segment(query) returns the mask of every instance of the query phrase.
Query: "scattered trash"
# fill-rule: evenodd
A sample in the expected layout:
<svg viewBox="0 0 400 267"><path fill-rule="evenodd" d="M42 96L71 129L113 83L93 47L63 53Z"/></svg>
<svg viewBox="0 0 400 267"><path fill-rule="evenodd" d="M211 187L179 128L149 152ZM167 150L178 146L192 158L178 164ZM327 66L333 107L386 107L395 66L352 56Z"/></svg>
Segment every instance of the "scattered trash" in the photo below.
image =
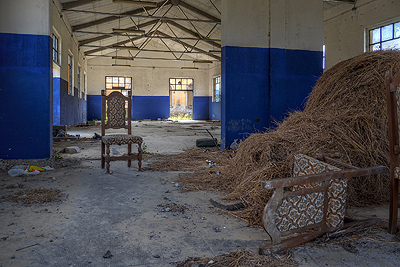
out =
<svg viewBox="0 0 400 267"><path fill-rule="evenodd" d="M215 232L221 232L221 231L218 227L214 227L216 228L213 228Z"/></svg>
<svg viewBox="0 0 400 267"><path fill-rule="evenodd" d="M210 160L206 160L207 163L209 163L209 167L212 167L217 165L217 164Z"/></svg>
<svg viewBox="0 0 400 267"><path fill-rule="evenodd" d="M100 135L96 133L94 133L93 139L101 139L101 135Z"/></svg>
<svg viewBox="0 0 400 267"><path fill-rule="evenodd" d="M231 143L230 148L230 149L234 150L238 149L240 142L240 140L238 139L233 139L235 140Z"/></svg>
<svg viewBox="0 0 400 267"><path fill-rule="evenodd" d="M115 155L121 154L120 153L117 149L113 148L112 149L112 154Z"/></svg>
<svg viewBox="0 0 400 267"><path fill-rule="evenodd" d="M48 166L44 167L40 167L31 165L17 165L13 167L8 171L8 175L11 176L16 177L14 176L29 175L35 175L40 173L41 172L50 170L54 170L55 169Z"/></svg>
<svg viewBox="0 0 400 267"><path fill-rule="evenodd" d="M17 249L15 250L18 251L28 248L39 245L38 243L31 245Z"/></svg>
<svg viewBox="0 0 400 267"><path fill-rule="evenodd" d="M80 148L75 146L76 147L67 147L64 149L64 153L72 154L76 153L80 153Z"/></svg>
<svg viewBox="0 0 400 267"><path fill-rule="evenodd" d="M214 262L215 261L211 260L207 263L209 264L213 264Z"/></svg>
<svg viewBox="0 0 400 267"><path fill-rule="evenodd" d="M179 183L175 183L175 187L179 187Z"/></svg>
<svg viewBox="0 0 400 267"><path fill-rule="evenodd" d="M202 152L204 153L209 152L209 149L204 149Z"/></svg>
<svg viewBox="0 0 400 267"><path fill-rule="evenodd" d="M109 249L103 256L103 258L107 258L105 259L113 257L112 253L111 253Z"/></svg>

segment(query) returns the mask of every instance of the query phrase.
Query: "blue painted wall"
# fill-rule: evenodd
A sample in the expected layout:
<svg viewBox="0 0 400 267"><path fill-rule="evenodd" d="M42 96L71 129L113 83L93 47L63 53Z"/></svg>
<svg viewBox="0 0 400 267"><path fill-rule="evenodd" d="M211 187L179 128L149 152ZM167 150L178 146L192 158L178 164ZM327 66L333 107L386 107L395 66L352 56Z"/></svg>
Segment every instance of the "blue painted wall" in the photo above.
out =
<svg viewBox="0 0 400 267"><path fill-rule="evenodd" d="M288 112L295 110L302 110L305 105L306 97L308 96L320 75L322 75L322 61L323 57L322 52L318 51L290 50L278 49L274 48L270 50L270 61L271 79L269 88L270 92L270 115L271 127L276 126L275 121L282 121L288 114Z"/></svg>
<svg viewBox="0 0 400 267"><path fill-rule="evenodd" d="M290 110L301 110L304 106L306 97L311 91L317 79L322 73L322 52L316 51L290 50L271 48L236 47L224 46L222 50L222 64L221 68L222 84L221 131L222 150L228 148L235 139L244 139L248 134L264 130L274 126L273 120L281 121Z"/></svg>
<svg viewBox="0 0 400 267"><path fill-rule="evenodd" d="M221 102L212 102L212 97L209 97L209 119L212 120L216 120L220 121L221 119Z"/></svg>
<svg viewBox="0 0 400 267"><path fill-rule="evenodd" d="M88 121L97 120L101 120L101 95L87 95L87 119Z"/></svg>
<svg viewBox="0 0 400 267"><path fill-rule="evenodd" d="M169 118L169 96L132 96L132 117L134 120L149 119L156 120L159 118Z"/></svg>
<svg viewBox="0 0 400 267"><path fill-rule="evenodd" d="M63 79L60 79L60 121L61 125L67 125L68 127L73 126L86 121L87 119L87 105L86 101L78 97L78 92L77 88L74 88L74 96L68 94L68 82Z"/></svg>
<svg viewBox="0 0 400 267"><path fill-rule="evenodd" d="M53 125L61 125L61 115L60 104L61 100L60 83L60 78L58 77L54 77L53 80Z"/></svg>
<svg viewBox="0 0 400 267"><path fill-rule="evenodd" d="M35 35L0 33L0 142L0 159L21 159L50 158L52 149L52 100L52 82L51 49L51 40L50 36L42 35Z"/></svg>
<svg viewBox="0 0 400 267"><path fill-rule="evenodd" d="M207 96L195 96L193 99L193 119L196 120L209 120L209 97Z"/></svg>
<svg viewBox="0 0 400 267"><path fill-rule="evenodd" d="M248 133L252 133L258 130L261 131L269 126L269 103L270 97L268 88L269 82L269 49L257 48L235 47L226 46L222 48L222 56L221 75L222 81L221 95L222 99L221 114L221 149L229 148L230 144L236 139L244 139Z"/></svg>

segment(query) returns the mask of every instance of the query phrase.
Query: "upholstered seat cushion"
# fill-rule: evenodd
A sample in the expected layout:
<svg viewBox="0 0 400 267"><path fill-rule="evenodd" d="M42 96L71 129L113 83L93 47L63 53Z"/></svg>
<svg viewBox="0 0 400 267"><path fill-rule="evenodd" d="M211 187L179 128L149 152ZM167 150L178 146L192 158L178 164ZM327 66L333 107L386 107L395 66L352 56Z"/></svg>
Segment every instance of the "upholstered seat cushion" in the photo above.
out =
<svg viewBox="0 0 400 267"><path fill-rule="evenodd" d="M115 144L119 145L124 144L133 144L138 143L136 144L141 144L143 141L142 137L132 135L120 134L115 134L113 135L108 135L102 136L102 142L107 145L111 145Z"/></svg>

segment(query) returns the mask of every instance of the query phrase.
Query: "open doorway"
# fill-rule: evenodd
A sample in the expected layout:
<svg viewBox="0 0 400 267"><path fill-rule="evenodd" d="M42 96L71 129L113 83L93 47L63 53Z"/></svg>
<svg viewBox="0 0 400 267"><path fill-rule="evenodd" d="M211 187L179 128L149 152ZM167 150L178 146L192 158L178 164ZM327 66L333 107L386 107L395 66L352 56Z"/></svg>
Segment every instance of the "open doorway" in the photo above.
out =
<svg viewBox="0 0 400 267"><path fill-rule="evenodd" d="M177 120L191 120L193 117L193 92L194 82L192 78L169 78L170 89L169 93L170 107L170 118Z"/></svg>

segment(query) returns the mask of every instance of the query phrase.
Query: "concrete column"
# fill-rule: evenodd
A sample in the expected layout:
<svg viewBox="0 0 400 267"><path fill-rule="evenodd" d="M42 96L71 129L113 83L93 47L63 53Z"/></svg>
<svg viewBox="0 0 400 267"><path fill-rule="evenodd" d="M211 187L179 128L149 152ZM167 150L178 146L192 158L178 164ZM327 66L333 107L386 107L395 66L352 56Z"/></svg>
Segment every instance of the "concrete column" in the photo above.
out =
<svg viewBox="0 0 400 267"><path fill-rule="evenodd" d="M51 55L51 0L14 0L12 1L0 1L0 127L0 159L12 159L47 158L51 156L52 148L52 78Z"/></svg>
<svg viewBox="0 0 400 267"><path fill-rule="evenodd" d="M317 79L322 73L323 15L323 1L317 0L251 0L247 1L235 0L222 0L222 64L221 68L222 90L221 131L222 149L228 148L235 139L244 139L248 134L265 130L275 125L274 121L281 121L289 111L303 109L305 102L305 98L311 91Z"/></svg>

